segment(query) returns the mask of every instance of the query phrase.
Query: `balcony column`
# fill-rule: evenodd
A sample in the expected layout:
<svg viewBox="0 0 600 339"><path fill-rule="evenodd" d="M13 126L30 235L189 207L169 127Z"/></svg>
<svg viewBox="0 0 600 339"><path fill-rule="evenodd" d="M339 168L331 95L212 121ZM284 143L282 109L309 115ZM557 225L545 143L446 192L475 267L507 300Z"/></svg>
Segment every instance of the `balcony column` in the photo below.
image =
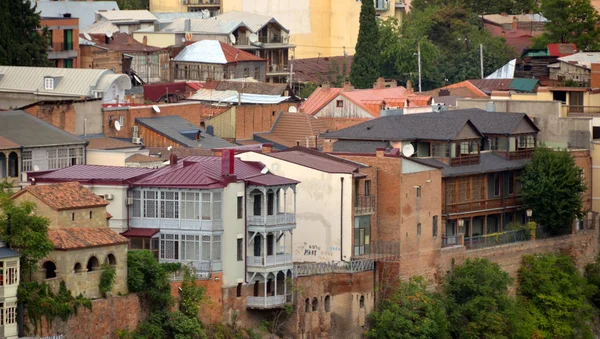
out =
<svg viewBox="0 0 600 339"><path fill-rule="evenodd" d="M273 238L274 242L273 247L274 247L273 249L274 261L276 265L277 263L277 257L276 259L277 253L277 242L278 236L277 238L277 233L274 233Z"/></svg>
<svg viewBox="0 0 600 339"><path fill-rule="evenodd" d="M267 306L267 288L268 278L268 274L265 276L263 273L264 289L264 293L263 302L265 309Z"/></svg>
<svg viewBox="0 0 600 339"><path fill-rule="evenodd" d="M284 273L284 303L287 303L287 273L288 272Z"/></svg>
<svg viewBox="0 0 600 339"><path fill-rule="evenodd" d="M293 208L294 216L297 212L296 208L297 204L296 190L295 185L292 189L294 194L294 210Z"/></svg>
<svg viewBox="0 0 600 339"><path fill-rule="evenodd" d="M263 187L261 190L262 194L263 192L262 197L263 202L261 212L264 218L264 223L266 226L267 222L267 192Z"/></svg>
<svg viewBox="0 0 600 339"><path fill-rule="evenodd" d="M274 296L275 298L273 299L276 299L277 295L277 280L279 271L276 275L275 273L274 286Z"/></svg>
<svg viewBox="0 0 600 339"><path fill-rule="evenodd" d="M284 217L286 223L287 221L287 192L288 188L286 187L283 192L284 192Z"/></svg>
<svg viewBox="0 0 600 339"><path fill-rule="evenodd" d="M263 239L263 243L264 245L262 250L263 254L263 265L266 266L267 260L267 235L269 234L263 234L261 233Z"/></svg>

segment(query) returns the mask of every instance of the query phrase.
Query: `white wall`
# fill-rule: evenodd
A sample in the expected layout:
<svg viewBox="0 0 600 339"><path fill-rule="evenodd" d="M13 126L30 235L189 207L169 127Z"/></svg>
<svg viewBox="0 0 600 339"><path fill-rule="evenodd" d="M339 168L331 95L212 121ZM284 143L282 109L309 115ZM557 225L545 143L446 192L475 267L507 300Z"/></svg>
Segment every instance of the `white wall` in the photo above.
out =
<svg viewBox="0 0 600 339"><path fill-rule="evenodd" d="M94 150L86 149L86 164L91 165L116 166L125 166L125 159L132 155L137 154L149 155L149 151L146 149L140 149L140 147L133 148L124 149L116 150Z"/></svg>
<svg viewBox="0 0 600 339"><path fill-rule="evenodd" d="M231 183L223 191L223 227L222 244L223 287L232 287L245 281L244 271L245 257L245 252L242 261L237 261L237 239L240 238L244 239L241 243L245 246L245 218L237 219L237 196L245 196L245 185L242 183ZM245 205L245 197L244 199L244 207Z"/></svg>
<svg viewBox="0 0 600 339"><path fill-rule="evenodd" d="M241 159L251 161L261 161L274 174L300 181L296 188L297 195L296 228L293 234L293 262L318 262L349 260L352 252L352 230L353 226L352 213L352 188L353 182L351 174L330 174L274 158L263 154L252 152L247 152L235 156ZM343 212L341 212L341 180L342 176L344 180L343 200L344 200ZM343 220L344 230L343 244L342 245L340 221Z"/></svg>
<svg viewBox="0 0 600 339"><path fill-rule="evenodd" d="M126 203L127 193L127 186L121 186L113 185L115 186L103 185L83 185L96 194L113 194L113 200L108 200L109 204L106 208L107 212L113 216L109 221L109 227L114 231L120 233L127 230L127 207Z"/></svg>

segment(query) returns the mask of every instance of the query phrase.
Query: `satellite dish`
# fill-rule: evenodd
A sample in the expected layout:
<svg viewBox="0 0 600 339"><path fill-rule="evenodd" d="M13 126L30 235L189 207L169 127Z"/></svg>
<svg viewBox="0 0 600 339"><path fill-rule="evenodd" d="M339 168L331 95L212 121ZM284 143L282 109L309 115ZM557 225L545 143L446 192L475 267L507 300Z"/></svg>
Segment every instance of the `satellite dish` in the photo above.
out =
<svg viewBox="0 0 600 339"><path fill-rule="evenodd" d="M184 43L186 42L186 38L184 37L180 40Z"/></svg>
<svg viewBox="0 0 600 339"><path fill-rule="evenodd" d="M256 43L258 41L258 37L257 34L253 33L249 36L249 41L252 43Z"/></svg>
<svg viewBox="0 0 600 339"><path fill-rule="evenodd" d="M412 144L407 144L402 147L402 152L404 156L409 157L413 155L415 150Z"/></svg>
<svg viewBox="0 0 600 339"><path fill-rule="evenodd" d="M107 32L106 35L108 38L112 38L113 36L113 32Z"/></svg>
<svg viewBox="0 0 600 339"><path fill-rule="evenodd" d="M34 171L39 171L39 169L40 169L38 165L34 165L33 167Z"/></svg>
<svg viewBox="0 0 600 339"><path fill-rule="evenodd" d="M265 167L261 170L261 174L263 174L263 175L268 173L269 171L267 167Z"/></svg>
<svg viewBox="0 0 600 339"><path fill-rule="evenodd" d="M173 147L172 146L168 146L167 149L169 151L171 151Z"/></svg>
<svg viewBox="0 0 600 339"><path fill-rule="evenodd" d="M86 32L84 32L84 35L85 39L86 39L91 41L92 39L90 35Z"/></svg>
<svg viewBox="0 0 600 339"><path fill-rule="evenodd" d="M237 41L235 36L234 34L230 34L229 37L232 44L236 44L236 40Z"/></svg>
<svg viewBox="0 0 600 339"><path fill-rule="evenodd" d="M114 124L115 129L118 131L122 130L121 129L121 125L119 121L115 121Z"/></svg>
<svg viewBox="0 0 600 339"><path fill-rule="evenodd" d="M296 107L294 106L290 106L288 110L289 113L297 113L298 111Z"/></svg>
<svg viewBox="0 0 600 339"><path fill-rule="evenodd" d="M157 105L153 105L152 108L155 113L160 113L160 109Z"/></svg>
<svg viewBox="0 0 600 339"><path fill-rule="evenodd" d="M210 18L211 14L210 16L210 11L209 11L205 9L201 11L202 17L203 18Z"/></svg>

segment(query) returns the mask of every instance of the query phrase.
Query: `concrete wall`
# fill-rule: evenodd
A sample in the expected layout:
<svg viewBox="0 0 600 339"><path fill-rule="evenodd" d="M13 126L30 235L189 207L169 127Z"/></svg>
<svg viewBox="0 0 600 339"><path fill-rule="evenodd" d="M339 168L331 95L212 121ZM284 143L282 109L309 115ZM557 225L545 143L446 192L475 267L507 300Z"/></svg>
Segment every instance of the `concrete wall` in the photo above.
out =
<svg viewBox="0 0 600 339"><path fill-rule="evenodd" d="M67 96L56 96L38 95L26 93L22 93L2 92L0 95L0 109L7 109L5 110L16 109L28 105L32 104L39 101L64 100L74 100L79 99L79 97Z"/></svg>
<svg viewBox="0 0 600 339"><path fill-rule="evenodd" d="M244 239L247 234L245 234L245 218L237 219L237 197L241 196L245 197L245 188L242 182L229 184L223 191L222 204L223 226L223 234L221 239L223 272L222 283L224 287L230 287L234 286L245 281L245 258L241 261L237 261L237 239ZM246 198L244 198L244 206L246 206ZM245 245L245 239L241 242Z"/></svg>
<svg viewBox="0 0 600 339"><path fill-rule="evenodd" d="M132 155L137 154L149 155L149 151L146 149L140 149L140 146L135 148L126 149L110 150L104 150L86 149L86 164L91 165L118 166L125 166L125 160Z"/></svg>

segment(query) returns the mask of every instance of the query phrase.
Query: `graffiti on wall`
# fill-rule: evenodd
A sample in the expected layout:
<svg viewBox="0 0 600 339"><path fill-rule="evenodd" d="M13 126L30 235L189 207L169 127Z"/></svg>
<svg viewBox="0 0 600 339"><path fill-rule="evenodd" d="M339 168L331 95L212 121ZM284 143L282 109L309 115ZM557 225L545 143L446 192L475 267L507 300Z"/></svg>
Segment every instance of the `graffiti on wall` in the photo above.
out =
<svg viewBox="0 0 600 339"><path fill-rule="evenodd" d="M339 257L339 253L342 249L338 246L325 247L318 245L305 242L297 246L294 251L294 256L306 256L311 257L318 260L329 260L333 257Z"/></svg>

